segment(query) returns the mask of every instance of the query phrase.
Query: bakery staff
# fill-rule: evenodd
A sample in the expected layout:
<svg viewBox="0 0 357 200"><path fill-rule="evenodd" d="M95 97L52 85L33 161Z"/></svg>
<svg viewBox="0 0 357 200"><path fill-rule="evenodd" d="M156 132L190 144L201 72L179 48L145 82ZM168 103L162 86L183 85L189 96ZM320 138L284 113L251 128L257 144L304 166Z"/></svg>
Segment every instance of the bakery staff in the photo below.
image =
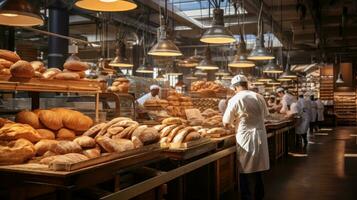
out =
<svg viewBox="0 0 357 200"><path fill-rule="evenodd" d="M275 98L277 98L273 95L270 95L268 101L268 106L270 107L274 107L276 105Z"/></svg>
<svg viewBox="0 0 357 200"><path fill-rule="evenodd" d="M303 141L303 145L304 149L306 147L308 143L307 136L308 128L309 130L310 116L309 103L305 100L303 95L299 95L299 98L297 102L298 106L300 109L300 119L296 121L295 132L298 136L300 136Z"/></svg>
<svg viewBox="0 0 357 200"><path fill-rule="evenodd" d="M141 97L142 98L137 99L138 104L142 106L144 106L144 104L147 100L152 99L154 98L159 99L159 95L158 97L160 91L160 87L157 85L151 85L150 88L150 92Z"/></svg>
<svg viewBox="0 0 357 200"><path fill-rule="evenodd" d="M263 199L264 195L264 187L261 172L269 169L269 152L267 142L267 135L264 122L265 118L269 113L264 97L257 93L248 90L248 83L247 78L243 75L237 75L231 80L231 85L237 93L229 100L228 105L223 117L223 123L226 127L230 125L235 125L236 129L237 155L239 164L241 197L242 200L248 199L252 199L253 195L257 199Z"/></svg>
<svg viewBox="0 0 357 200"><path fill-rule="evenodd" d="M321 129L321 124L324 120L324 105L320 99L318 99L316 100L317 108L317 114L318 128Z"/></svg>
<svg viewBox="0 0 357 200"><path fill-rule="evenodd" d="M297 99L292 95L290 94L282 88L278 88L276 92L277 92L277 94L281 99L282 109L281 107L280 113L284 114L288 113L287 112L290 108L289 109L290 105Z"/></svg>
<svg viewBox="0 0 357 200"><path fill-rule="evenodd" d="M317 109L317 104L315 100L314 95L311 95L310 98L311 104L311 108L310 125L310 134L313 134L314 132L315 127L316 129Z"/></svg>

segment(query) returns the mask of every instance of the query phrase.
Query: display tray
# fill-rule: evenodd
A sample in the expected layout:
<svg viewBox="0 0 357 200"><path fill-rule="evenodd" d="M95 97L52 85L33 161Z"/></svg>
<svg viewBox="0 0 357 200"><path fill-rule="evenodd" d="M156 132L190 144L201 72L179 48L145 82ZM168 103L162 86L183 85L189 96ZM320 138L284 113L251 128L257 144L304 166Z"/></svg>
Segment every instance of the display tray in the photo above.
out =
<svg viewBox="0 0 357 200"><path fill-rule="evenodd" d="M207 142L203 142L199 144L190 147L184 148L168 148L164 150L163 151L165 156L166 156L172 159L179 160L185 160L198 156L217 149L217 141L208 140Z"/></svg>
<svg viewBox="0 0 357 200"><path fill-rule="evenodd" d="M9 76L0 75L0 90L21 91L27 91L50 92L74 92L97 93L105 90L105 83L100 81L94 80L68 80L48 79L32 78L30 79L16 78Z"/></svg>

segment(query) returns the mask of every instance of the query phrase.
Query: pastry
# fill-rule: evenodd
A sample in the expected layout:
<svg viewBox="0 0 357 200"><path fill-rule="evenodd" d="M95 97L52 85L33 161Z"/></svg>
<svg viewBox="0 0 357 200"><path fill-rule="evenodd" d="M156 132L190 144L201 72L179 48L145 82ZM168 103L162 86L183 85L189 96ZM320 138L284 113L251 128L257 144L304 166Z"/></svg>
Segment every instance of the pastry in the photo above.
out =
<svg viewBox="0 0 357 200"><path fill-rule="evenodd" d="M74 131L64 128L62 128L58 131L57 135L57 139L62 140L69 140L71 141L75 139L76 135Z"/></svg>
<svg viewBox="0 0 357 200"><path fill-rule="evenodd" d="M41 123L40 125L39 117L34 113L30 111L22 111L16 114L15 121L19 123L26 124L30 125L31 126L36 129L42 128L41 127Z"/></svg>
<svg viewBox="0 0 357 200"><path fill-rule="evenodd" d="M30 63L26 61L22 60L20 60L13 64L10 68L10 70L12 77L21 78L32 78L35 74L35 72Z"/></svg>
<svg viewBox="0 0 357 200"><path fill-rule="evenodd" d="M201 137L200 133L199 133L195 131L194 131L192 132L191 132L188 134L187 135L183 141L184 143L187 142L188 142L200 139Z"/></svg>
<svg viewBox="0 0 357 200"><path fill-rule="evenodd" d="M60 72L62 71L56 68L49 68L51 69L47 69L42 75L43 78L47 79L51 79L55 77L58 73L62 73Z"/></svg>
<svg viewBox="0 0 357 200"><path fill-rule="evenodd" d="M36 142L42 139L40 135L34 128L29 125L25 124L20 124L16 123L12 124L8 123L10 124L5 124L0 130L0 140L16 140L21 138L29 140L31 142Z"/></svg>
<svg viewBox="0 0 357 200"><path fill-rule="evenodd" d="M104 127L106 123L101 123L99 124L98 124L92 127L85 132L84 131L83 135L92 137L94 138L99 131Z"/></svg>
<svg viewBox="0 0 357 200"><path fill-rule="evenodd" d="M21 60L20 56L16 53L15 52L2 49L0 49L0 58L10 61L14 63L20 60Z"/></svg>
<svg viewBox="0 0 357 200"><path fill-rule="evenodd" d="M172 141L174 143L182 143L186 136L191 132L195 131L195 129L191 127L187 127L183 129L178 132L175 136Z"/></svg>
<svg viewBox="0 0 357 200"><path fill-rule="evenodd" d="M56 140L43 139L41 140L35 144L36 154L40 156L41 156L47 152L48 151L54 150L56 147L58 143L58 141Z"/></svg>
<svg viewBox="0 0 357 200"><path fill-rule="evenodd" d="M71 60L73 61L67 61L65 62L63 68L64 66L64 69L75 71L84 71L89 69L89 67L87 63L79 61Z"/></svg>
<svg viewBox="0 0 357 200"><path fill-rule="evenodd" d="M168 142L172 142L172 141L181 130L185 129L185 126L183 125L179 125L181 126L178 126L171 131L167 137L168 137Z"/></svg>
<svg viewBox="0 0 357 200"><path fill-rule="evenodd" d="M5 68L10 68L14 63L10 61L0 58L0 65L1 65Z"/></svg>
<svg viewBox="0 0 357 200"><path fill-rule="evenodd" d="M39 118L42 124L46 126L48 128L52 130L58 130L63 127L62 120L61 116L57 115L56 112L49 110L41 110L39 113Z"/></svg>
<svg viewBox="0 0 357 200"><path fill-rule="evenodd" d="M2 142L0 145L0 165L21 164L25 162L35 156L36 151L34 145L29 141L25 139L19 139L14 141L6 142Z"/></svg>
<svg viewBox="0 0 357 200"><path fill-rule="evenodd" d="M81 146L76 143L77 142L69 141L58 141L58 142L54 147L53 149L49 149L52 151L57 154L77 153L80 153L82 150Z"/></svg>
<svg viewBox="0 0 357 200"><path fill-rule="evenodd" d="M46 129L36 129L36 130L39 134L42 140L43 139L47 139L51 140L55 139L55 133L50 130Z"/></svg>
<svg viewBox="0 0 357 200"><path fill-rule="evenodd" d="M73 142L75 142L83 148L91 148L95 147L96 143L94 139L88 136L80 136L73 140Z"/></svg>
<svg viewBox="0 0 357 200"><path fill-rule="evenodd" d="M82 154L83 152L83 156L84 155L89 158L91 159L94 158L100 157L101 153L100 148L91 148L93 149L89 149L83 150Z"/></svg>

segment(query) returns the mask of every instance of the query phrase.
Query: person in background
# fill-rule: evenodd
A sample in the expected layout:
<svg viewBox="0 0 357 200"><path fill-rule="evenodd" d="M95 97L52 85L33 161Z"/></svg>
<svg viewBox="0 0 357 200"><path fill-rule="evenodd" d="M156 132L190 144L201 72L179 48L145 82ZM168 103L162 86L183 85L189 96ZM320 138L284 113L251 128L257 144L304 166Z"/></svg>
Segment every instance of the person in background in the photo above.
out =
<svg viewBox="0 0 357 200"><path fill-rule="evenodd" d="M310 124L310 133L312 136L316 128L316 124L317 112L317 104L315 100L314 95L312 95L310 96L311 104L311 112L310 121L311 119Z"/></svg>
<svg viewBox="0 0 357 200"><path fill-rule="evenodd" d="M316 100L317 110L317 117L318 129L321 129L322 122L324 121L324 105L320 99L318 99Z"/></svg>
<svg viewBox="0 0 357 200"><path fill-rule="evenodd" d="M269 159L269 153L267 141L267 133L265 127L264 120L269 114L269 112L264 97L257 93L248 90L248 83L247 78L243 75L237 75L232 79L231 84L237 93L230 99L222 120L225 127L234 124L237 129L236 132L237 152L240 174L240 182L241 198L242 200L263 199L264 195L264 186L262 178L262 172L268 170L270 166Z"/></svg>
<svg viewBox="0 0 357 200"><path fill-rule="evenodd" d="M278 88L276 92L277 92L277 94L281 99L282 108L281 109L279 112L283 114L286 114L287 112L290 108L289 108L292 102L293 102L297 99L292 95L290 94L282 88Z"/></svg>
<svg viewBox="0 0 357 200"><path fill-rule="evenodd" d="M295 133L298 135L299 139L298 141L303 141L303 147L306 148L308 143L307 137L308 127L309 129L310 117L309 106L303 95L301 93L297 102L298 106L300 109L300 116L299 120L297 120L295 129Z"/></svg>
<svg viewBox="0 0 357 200"><path fill-rule="evenodd" d="M274 95L270 95L268 102L267 102L269 107L274 107L276 104L276 99Z"/></svg>
<svg viewBox="0 0 357 200"><path fill-rule="evenodd" d="M156 85L151 85L150 88L150 92L141 97L142 98L137 99L137 101L140 106L144 106L144 103L148 100L154 98L159 99L160 88L161 90L160 86Z"/></svg>
<svg viewBox="0 0 357 200"><path fill-rule="evenodd" d="M232 90L228 90L227 93L226 99L221 99L218 104L218 110L223 114L225 111L226 110L229 99L233 97L232 96L236 93Z"/></svg>

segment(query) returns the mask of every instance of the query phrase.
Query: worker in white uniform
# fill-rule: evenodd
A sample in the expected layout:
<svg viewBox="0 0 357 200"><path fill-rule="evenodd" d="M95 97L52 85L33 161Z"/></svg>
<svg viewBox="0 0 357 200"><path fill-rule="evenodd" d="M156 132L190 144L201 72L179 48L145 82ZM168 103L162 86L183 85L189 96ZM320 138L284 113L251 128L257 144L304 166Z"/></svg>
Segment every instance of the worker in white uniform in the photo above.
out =
<svg viewBox="0 0 357 200"><path fill-rule="evenodd" d="M321 125L324 120L324 105L320 99L318 99L316 100L317 108L317 115L318 129L321 129Z"/></svg>
<svg viewBox="0 0 357 200"><path fill-rule="evenodd" d="M248 83L247 78L243 75L236 75L231 82L231 86L236 90L236 94L229 100L228 105L223 117L223 123L226 127L230 125L235 125L236 129L237 154L240 173L240 180L241 198L242 200L251 199L263 199L264 195L264 187L261 172L265 171L269 169L269 154L267 140L267 135L264 122L264 119L269 113L264 97L257 93L248 90Z"/></svg>
<svg viewBox="0 0 357 200"><path fill-rule="evenodd" d="M295 132L299 138L298 142L299 141L303 140L303 147L306 148L308 143L307 136L308 128L309 130L310 116L309 105L302 94L301 93L297 102L298 106L301 110L300 111L300 115L301 117L297 120L295 128Z"/></svg>
<svg viewBox="0 0 357 200"><path fill-rule="evenodd" d="M285 114L287 113L290 108L290 105L297 99L292 95L290 94L282 88L279 88L276 90L277 94L281 99L282 109L281 107L280 113Z"/></svg>
<svg viewBox="0 0 357 200"><path fill-rule="evenodd" d="M317 105L314 95L311 95L310 98L311 104L311 108L310 125L310 134L314 135L312 134L314 133L316 128L317 110Z"/></svg>
<svg viewBox="0 0 357 200"><path fill-rule="evenodd" d="M160 88L161 90L160 86L156 85L151 85L150 88L150 92L141 97L142 98L137 99L137 101L140 106L144 106L144 104L147 100L152 99L154 98L159 99Z"/></svg>

